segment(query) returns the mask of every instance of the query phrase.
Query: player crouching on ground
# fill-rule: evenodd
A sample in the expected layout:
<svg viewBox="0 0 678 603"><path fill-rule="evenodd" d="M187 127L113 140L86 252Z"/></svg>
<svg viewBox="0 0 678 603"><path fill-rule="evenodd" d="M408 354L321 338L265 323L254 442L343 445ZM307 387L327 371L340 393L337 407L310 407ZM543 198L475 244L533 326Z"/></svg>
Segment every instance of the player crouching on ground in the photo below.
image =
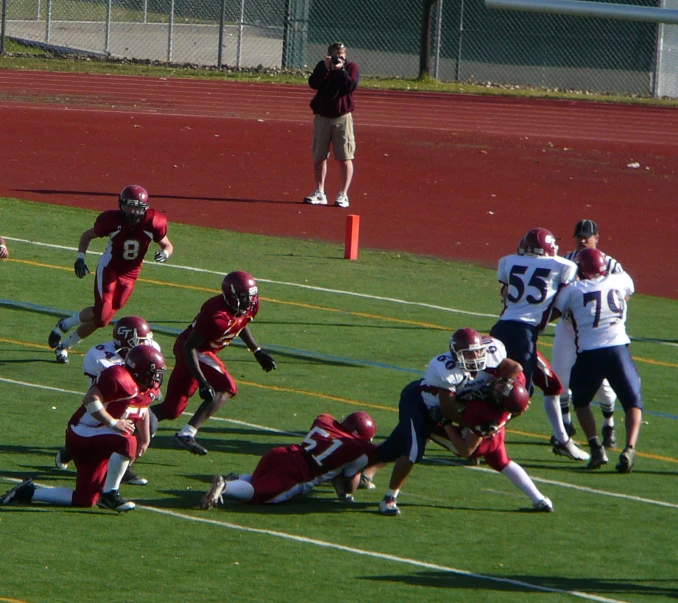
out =
<svg viewBox="0 0 678 603"><path fill-rule="evenodd" d="M137 316L127 316L118 320L113 327L113 340L93 346L86 354L83 361L83 372L90 381L90 386L94 384L98 375L107 368L114 365L123 365L128 352L138 345L146 345L153 346L158 352L162 352L159 344L154 340L152 331L146 320ZM133 485L146 485L148 480L136 474L131 463L123 477L122 483ZM67 470L71 460L65 448L61 448L55 458L55 465L58 469ZM163 398L159 387L152 387L148 392L153 400L159 401ZM151 412L151 436L156 432L157 422Z"/></svg>
<svg viewBox="0 0 678 603"><path fill-rule="evenodd" d="M301 444L273 448L262 457L251 476L231 474L225 477L218 475L213 478L211 488L202 499L200 507L206 510L222 502L224 497L252 504L281 503L306 494L319 484L331 480L340 500L347 503L354 503L353 492L357 489L362 471L376 460L377 446L371 443L376 431L376 427L370 415L360 410L349 415L340 422L328 414L322 414L315 419L310 430Z"/></svg>
<svg viewBox="0 0 678 603"><path fill-rule="evenodd" d="M66 449L74 461L77 469L76 488L39 488L28 478L0 498L0 504L43 502L54 505L84 507L97 506L119 512L135 509L135 503L124 499L118 492L122 478L131 460L140 458L145 452L150 442L149 414L148 409L151 400L147 392L161 383L166 366L163 355L150 346L137 346L128 353L124 365L116 365L104 370L85 395L81 406L71 418L66 431ZM139 440L134 434L136 427L140 432Z"/></svg>

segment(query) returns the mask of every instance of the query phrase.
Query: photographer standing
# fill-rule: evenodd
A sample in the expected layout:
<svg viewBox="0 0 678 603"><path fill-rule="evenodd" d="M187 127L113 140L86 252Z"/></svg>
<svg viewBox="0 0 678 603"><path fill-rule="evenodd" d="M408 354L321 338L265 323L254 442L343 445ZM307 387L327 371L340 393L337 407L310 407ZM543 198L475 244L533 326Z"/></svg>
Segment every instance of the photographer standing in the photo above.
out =
<svg viewBox="0 0 678 603"><path fill-rule="evenodd" d="M352 116L354 108L353 94L359 83L359 72L357 64L346 60L346 48L342 42L334 42L328 48L328 55L317 64L308 81L311 88L318 91L309 105L314 113L313 155L316 190L309 196L304 199L304 203L316 205L327 205L327 198L324 190L330 146L332 144L334 155L340 166L342 188L336 198L335 205L341 207L349 207L348 191L353 175L353 159L355 151L355 141Z"/></svg>

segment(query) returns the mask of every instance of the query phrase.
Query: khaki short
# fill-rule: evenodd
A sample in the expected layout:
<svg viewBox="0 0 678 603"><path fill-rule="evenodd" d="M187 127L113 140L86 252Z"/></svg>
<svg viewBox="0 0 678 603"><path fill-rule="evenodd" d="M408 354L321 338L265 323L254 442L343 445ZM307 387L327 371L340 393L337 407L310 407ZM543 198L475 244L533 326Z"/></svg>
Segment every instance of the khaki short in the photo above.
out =
<svg viewBox="0 0 678 603"><path fill-rule="evenodd" d="M335 160L344 161L353 160L356 147L353 125L352 114L348 114L335 118L329 118L316 114L314 118L314 129L312 149L314 161L325 161L329 156L331 143Z"/></svg>

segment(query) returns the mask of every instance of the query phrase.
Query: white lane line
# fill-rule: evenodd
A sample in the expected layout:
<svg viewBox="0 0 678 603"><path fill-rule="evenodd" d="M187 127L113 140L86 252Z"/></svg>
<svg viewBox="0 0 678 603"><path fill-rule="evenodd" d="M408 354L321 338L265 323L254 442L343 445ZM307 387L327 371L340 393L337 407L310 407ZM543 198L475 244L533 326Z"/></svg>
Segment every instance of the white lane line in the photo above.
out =
<svg viewBox="0 0 678 603"><path fill-rule="evenodd" d="M414 302L400 299L327 288L296 283L266 279L255 276L256 280L261 282L340 295L362 298L404 305L409 305L446 312L485 318L496 318L498 314L481 313L464 310L420 302ZM224 272L198 268L189 266L170 264L162 264L144 261L144 263L165 269L175 269L223 276ZM67 246L47 243L8 236L3 236L6 240L68 251L77 251L76 247ZM678 343L663 341L648 340L643 338L631 337L632 341L640 341L674 347L678 347ZM99 256L99 252L88 251L87 253ZM556 324L547 324L552 329Z"/></svg>

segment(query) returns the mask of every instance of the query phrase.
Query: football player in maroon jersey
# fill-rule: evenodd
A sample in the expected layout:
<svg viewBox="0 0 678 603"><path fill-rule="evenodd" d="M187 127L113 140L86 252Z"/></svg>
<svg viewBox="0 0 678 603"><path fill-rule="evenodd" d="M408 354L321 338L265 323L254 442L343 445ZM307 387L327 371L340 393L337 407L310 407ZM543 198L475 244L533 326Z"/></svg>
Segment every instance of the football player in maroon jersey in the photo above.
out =
<svg viewBox="0 0 678 603"><path fill-rule="evenodd" d="M77 278L84 278L90 271L85 262L85 254L91 241L97 238L109 237L108 245L98 263L94 285L94 304L69 317L62 318L49 334L48 345L55 350L57 363L68 363L68 350L100 328L109 324L118 310L124 307L132 293L144 259L151 242L157 243L161 249L153 256L156 262L164 263L173 254L173 247L167 236L167 221L164 215L153 209L149 209L148 192L140 185L130 185L123 189L118 198L119 210L105 211L97 217L93 227L82 234L74 267ZM75 328L63 341L64 334Z"/></svg>
<svg viewBox="0 0 678 603"><path fill-rule="evenodd" d="M318 484L332 480L338 497L344 502L354 502L352 494L356 490L362 470L376 461L376 445L371 443L376 431L376 426L369 414L359 411L350 414L340 422L328 414L321 414L314 421L308 433L300 444L273 448L262 457L251 476L230 474L226 477L218 475L213 478L211 487L201 501L201 509L210 509L226 497L252 504L279 503L307 493Z"/></svg>
<svg viewBox="0 0 678 603"><path fill-rule="evenodd" d="M135 509L135 503L124 499L118 492L124 473L132 460L140 458L145 452L150 442L149 414L148 409L152 399L147 393L161 384L166 365L163 355L151 346L141 345L134 348L127 354L124 365L114 365L101 372L84 397L82 404L69 420L66 432L66 449L76 464L77 472L75 491L68 488L39 488L28 478L0 498L0 504L42 502L57 505L84 507L97 506L119 512Z"/></svg>
<svg viewBox="0 0 678 603"><path fill-rule="evenodd" d="M158 421L178 418L187 407L189 399L198 391L203 402L186 425L173 438L173 445L197 455L206 455L208 450L194 440L200 427L237 393L236 383L217 354L237 336L245 343L263 369L268 372L277 368L274 359L257 344L248 326L249 322L256 316L259 308L258 284L248 272L234 271L225 276L222 283L222 293L207 300L191 325L180 334L174 345L176 364L170 377L165 398L161 404L153 406L151 410Z"/></svg>

